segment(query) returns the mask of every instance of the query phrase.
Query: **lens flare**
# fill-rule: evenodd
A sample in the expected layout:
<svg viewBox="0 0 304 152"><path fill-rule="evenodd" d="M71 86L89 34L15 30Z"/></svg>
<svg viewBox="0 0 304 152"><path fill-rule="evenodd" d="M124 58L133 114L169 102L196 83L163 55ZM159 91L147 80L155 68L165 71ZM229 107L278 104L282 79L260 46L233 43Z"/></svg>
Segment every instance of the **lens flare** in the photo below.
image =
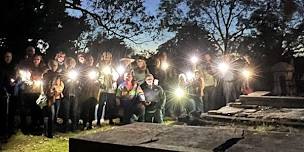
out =
<svg viewBox="0 0 304 152"><path fill-rule="evenodd" d="M243 77L247 79L251 78L253 73L252 72L251 70L247 69L243 69L241 73L242 73Z"/></svg>
<svg viewBox="0 0 304 152"><path fill-rule="evenodd" d="M68 72L68 75L67 75L69 79L74 81L77 80L79 73L77 71L73 70L72 70Z"/></svg>
<svg viewBox="0 0 304 152"><path fill-rule="evenodd" d="M95 70L93 70L88 73L88 77L92 80L97 80L98 76L98 72Z"/></svg>
<svg viewBox="0 0 304 152"><path fill-rule="evenodd" d="M197 56L192 56L190 60L193 64L196 64L199 60Z"/></svg>
<svg viewBox="0 0 304 152"><path fill-rule="evenodd" d="M185 91L181 88L179 87L177 88L176 88L175 92L174 92L176 97L181 98L185 95Z"/></svg>
<svg viewBox="0 0 304 152"><path fill-rule="evenodd" d="M225 63L221 63L218 65L218 69L222 74L226 74L230 68L229 64Z"/></svg>
<svg viewBox="0 0 304 152"><path fill-rule="evenodd" d="M166 70L169 68L169 64L167 62L163 62L161 65L161 69L165 71Z"/></svg>
<svg viewBox="0 0 304 152"><path fill-rule="evenodd" d="M116 68L118 69L116 69L119 75L123 75L125 72L125 68L121 65Z"/></svg>

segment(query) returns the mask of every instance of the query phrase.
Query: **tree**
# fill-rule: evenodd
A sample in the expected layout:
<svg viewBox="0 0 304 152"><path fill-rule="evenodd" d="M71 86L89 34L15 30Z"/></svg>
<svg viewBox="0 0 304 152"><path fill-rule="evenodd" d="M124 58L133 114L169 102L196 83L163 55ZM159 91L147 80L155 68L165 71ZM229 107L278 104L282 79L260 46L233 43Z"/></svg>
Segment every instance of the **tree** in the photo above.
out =
<svg viewBox="0 0 304 152"><path fill-rule="evenodd" d="M242 41L242 37L247 33L245 31L248 25L250 11L255 9L253 1L243 0L209 0L205 1L193 0L178 0L176 1L162 1L159 10L159 18L161 19L161 23L160 27L163 29L168 29L171 31L175 31L186 23L194 23L207 30L210 35L212 41L218 49L216 49L220 54L225 54L234 52L237 48L240 41Z"/></svg>
<svg viewBox="0 0 304 152"><path fill-rule="evenodd" d="M130 41L137 44L142 43L145 41L143 41L136 39L138 35L152 31L155 27L153 24L154 16L150 16L145 12L145 8L143 5L144 0L129 1L123 0L101 0L71 1L66 0L65 3L67 8L76 10L81 11L83 15L88 17L87 21L91 24L91 29L100 32L105 33L107 38L111 38L116 37L123 40Z"/></svg>
<svg viewBox="0 0 304 152"><path fill-rule="evenodd" d="M0 39L5 39L5 44L3 44L3 47L11 49L19 58L22 54L22 50L24 50L26 46L31 45L35 46L37 41L41 39L51 44L49 49L51 54L59 48L56 46L59 46L77 38L81 31L85 30L87 27L84 18L77 18L69 16L65 11L65 1L34 0L30 1L26 0L5 0L1 2L0 9L0 15L3 20L1 23L0 34Z"/></svg>
<svg viewBox="0 0 304 152"><path fill-rule="evenodd" d="M91 40L87 43L87 47L89 50L90 54L91 54L97 59L100 55L100 53L107 51L111 52L113 56L114 62L118 63L119 59L120 59L129 55L133 52L134 52L131 48L127 46L123 40L116 38L108 39L104 37L102 36L104 35L99 35L96 39L92 40Z"/></svg>
<svg viewBox="0 0 304 152"><path fill-rule="evenodd" d="M295 1L274 1L264 1L259 4L259 9L255 10L251 15L250 21L251 35L250 37L246 37L244 42L241 48L251 55L256 57L256 59L261 59L269 65L271 65L275 63L283 60L287 57L291 57L294 51L300 49L301 45L301 38L303 35L303 20L303 12L300 10L303 10L303 2L295 0Z"/></svg>
<svg viewBox="0 0 304 152"><path fill-rule="evenodd" d="M183 61L187 60L190 57L189 54L193 54L200 55L207 52L214 50L215 48L213 44L210 40L210 36L208 32L201 29L198 25L189 23L183 26L179 29L177 31L175 37L174 37L166 42L159 46L158 51L163 52L165 52L170 55L171 61L172 59L174 63L175 61L175 66L179 67L183 67L185 65Z"/></svg>

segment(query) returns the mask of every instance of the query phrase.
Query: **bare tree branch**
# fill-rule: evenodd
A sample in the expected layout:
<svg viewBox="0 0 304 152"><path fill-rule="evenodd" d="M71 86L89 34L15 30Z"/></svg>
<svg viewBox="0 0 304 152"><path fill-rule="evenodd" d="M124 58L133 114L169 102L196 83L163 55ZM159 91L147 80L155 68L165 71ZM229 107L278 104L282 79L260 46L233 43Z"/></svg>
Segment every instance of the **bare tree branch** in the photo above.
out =
<svg viewBox="0 0 304 152"><path fill-rule="evenodd" d="M68 8L78 10L82 12L83 14L87 14L91 16L97 23L97 24L103 28L110 34L110 33L123 39L126 39L136 44L140 44L139 43L133 40L132 37L121 34L117 32L103 23L103 21L101 17L95 13L89 11L80 7L81 6L76 5L71 2L65 1L65 7Z"/></svg>

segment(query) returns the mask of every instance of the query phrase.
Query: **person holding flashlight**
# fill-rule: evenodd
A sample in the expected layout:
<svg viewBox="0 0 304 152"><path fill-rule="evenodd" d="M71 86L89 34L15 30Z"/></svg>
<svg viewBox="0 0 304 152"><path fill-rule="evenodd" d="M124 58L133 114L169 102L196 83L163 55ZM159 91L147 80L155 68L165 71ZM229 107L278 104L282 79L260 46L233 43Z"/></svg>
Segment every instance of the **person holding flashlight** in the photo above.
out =
<svg viewBox="0 0 304 152"><path fill-rule="evenodd" d="M58 71L57 73L58 66L58 62L54 60L50 60L48 63L49 69L43 76L43 81L45 85L43 85L43 93L46 95L47 99L47 104L44 108L43 106L44 122L44 133L46 137L51 138L53 137L54 127L56 121L58 117L59 111L60 106L63 95L64 84L60 77Z"/></svg>
<svg viewBox="0 0 304 152"><path fill-rule="evenodd" d="M115 91L117 87L117 80L119 76L119 75L116 71L112 65L112 54L107 51L102 53L100 59L98 67L100 72L100 74L98 78L100 88L99 89L99 102L97 118L97 126L100 126L102 122L106 119L109 119L109 123L111 124L115 123L113 121L117 114L117 106L115 100Z"/></svg>
<svg viewBox="0 0 304 152"><path fill-rule="evenodd" d="M133 81L133 76L131 72L129 72L124 74L124 82L119 85L116 92L116 102L118 106L119 104L119 114L121 119L121 123L126 124L128 124L132 122L138 120L136 121L142 122L144 121L145 111L145 98L143 90L141 88L138 83L134 80Z"/></svg>
<svg viewBox="0 0 304 152"><path fill-rule="evenodd" d="M24 102L30 103L31 123L32 134L33 133L40 134L42 130L43 129L39 127L43 124L42 110L36 103L36 101L41 93L43 85L42 84L42 78L43 74L47 71L47 68L43 61L43 59L41 55L35 54L32 63L29 70L31 74L30 80L31 84L30 82L27 86L26 84L26 90L28 90L26 93L26 95L24 97L26 101Z"/></svg>
<svg viewBox="0 0 304 152"><path fill-rule="evenodd" d="M163 114L162 112L165 106L166 100L166 96L164 91L161 86L157 85L154 84L154 78L152 74L148 74L145 79L145 83L142 84L141 87L143 89L146 101L145 104L145 122L159 123L163 123Z"/></svg>
<svg viewBox="0 0 304 152"><path fill-rule="evenodd" d="M99 74L98 70L94 65L94 59L92 55L87 55L86 58L86 66L84 69L84 83L87 85L83 88L82 95L82 104L80 107L80 117L83 121L83 125L84 125L82 129L91 129L92 127L92 121L94 120L95 108L97 103L99 87L98 80ZM88 127L87 125L88 123Z"/></svg>
<svg viewBox="0 0 304 152"><path fill-rule="evenodd" d="M63 92L64 98L62 104L63 102L63 124L64 122L63 130L64 132L69 130L69 118L72 122L70 130L73 131L77 129L79 120L79 106L78 97L80 93L81 89L79 83L79 74L76 68L76 61L73 57L68 57L65 61L65 70L63 73L63 81L65 85L65 88Z"/></svg>

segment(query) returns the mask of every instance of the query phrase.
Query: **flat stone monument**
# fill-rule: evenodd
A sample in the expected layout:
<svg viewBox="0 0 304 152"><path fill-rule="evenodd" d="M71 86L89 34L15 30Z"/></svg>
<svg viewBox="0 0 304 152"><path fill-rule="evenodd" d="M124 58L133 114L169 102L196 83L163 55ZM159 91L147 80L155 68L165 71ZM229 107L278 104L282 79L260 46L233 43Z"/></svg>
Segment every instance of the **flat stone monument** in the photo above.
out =
<svg viewBox="0 0 304 152"><path fill-rule="evenodd" d="M137 123L119 127L114 127L112 130L104 131L88 135L70 138L69 143L69 150L72 152L95 152L100 151L123 152L129 151L134 152L138 152L142 151L146 152L157 151L166 151L205 152L210 151L223 152L233 148L233 151L254 151L256 146L257 151L287 151L294 150L295 152L304 150L300 139L304 139L302 135L293 135L285 136L285 134L275 134L274 138L271 133L261 135L257 133L253 133L249 131L237 128L237 129L213 127L189 126L170 126L158 124L144 123ZM298 140L299 143L295 143L294 139ZM264 146L268 146L264 150ZM266 143L260 142L265 141Z"/></svg>

